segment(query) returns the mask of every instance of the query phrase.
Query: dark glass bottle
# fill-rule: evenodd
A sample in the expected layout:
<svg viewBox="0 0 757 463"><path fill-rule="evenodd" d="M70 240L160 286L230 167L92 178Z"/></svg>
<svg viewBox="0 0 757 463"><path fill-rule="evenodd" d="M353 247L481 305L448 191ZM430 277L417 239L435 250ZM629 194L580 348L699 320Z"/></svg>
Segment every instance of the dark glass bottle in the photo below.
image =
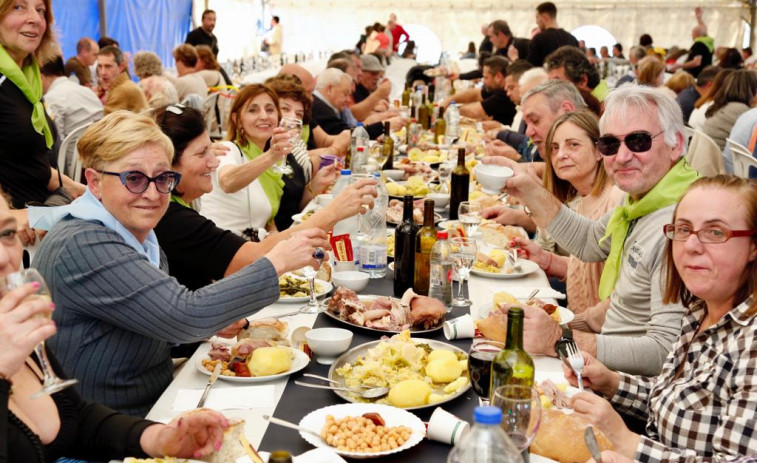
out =
<svg viewBox="0 0 757 463"><path fill-rule="evenodd" d="M395 297L401 297L407 289L413 286L415 263L415 237L420 227L413 220L413 196L409 195L405 195L403 199L403 220L397 227L395 231L395 265L393 287Z"/></svg>
<svg viewBox="0 0 757 463"><path fill-rule="evenodd" d="M386 157L386 160L382 168L383 169L393 169L394 142L391 136L390 125L389 121L384 121L384 135L381 148L382 152L382 157Z"/></svg>
<svg viewBox="0 0 757 463"><path fill-rule="evenodd" d="M418 109L418 119L421 126L423 130L428 130L429 126L430 114L429 116L428 106L426 102L426 96L424 93L421 98L421 103Z"/></svg>
<svg viewBox="0 0 757 463"><path fill-rule="evenodd" d="M444 137L446 133L446 122L444 119L444 107L440 106L438 108L438 113L437 117L435 121L434 129L435 133L435 138L434 142L440 144L444 144Z"/></svg>
<svg viewBox="0 0 757 463"><path fill-rule="evenodd" d="M449 216L450 220L458 220L458 208L460 203L468 200L469 190L470 174L465 165L465 148L459 148L458 153L458 161L457 166L451 171L451 185L450 208Z"/></svg>
<svg viewBox="0 0 757 463"><path fill-rule="evenodd" d="M410 86L406 83L405 86L404 90L402 94L402 101L401 99L402 106L407 107L409 106L411 94Z"/></svg>
<svg viewBox="0 0 757 463"><path fill-rule="evenodd" d="M431 198L424 201L424 220L422 228L417 232L415 243L415 268L413 290L418 294L428 296L430 277L430 261L431 251L436 241L437 232L434 223L434 202Z"/></svg>
<svg viewBox="0 0 757 463"><path fill-rule="evenodd" d="M492 363L490 397L493 397L495 391L498 387L506 385L520 385L532 387L534 380L534 366L532 358L523 348L523 333L524 313L522 308L512 307L508 312L505 348L497 353Z"/></svg>

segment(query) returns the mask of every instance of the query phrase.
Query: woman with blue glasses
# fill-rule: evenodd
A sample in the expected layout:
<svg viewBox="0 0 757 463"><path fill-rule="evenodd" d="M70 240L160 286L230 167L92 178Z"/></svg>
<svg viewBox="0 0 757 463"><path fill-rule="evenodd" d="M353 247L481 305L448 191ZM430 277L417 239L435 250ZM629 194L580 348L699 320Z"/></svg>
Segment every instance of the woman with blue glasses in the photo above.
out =
<svg viewBox="0 0 757 463"><path fill-rule="evenodd" d="M174 146L150 117L120 111L107 116L87 130L78 143L88 185L86 193L69 206L42 211L44 215L38 227L51 228L33 262L49 284L57 308L53 317L60 331L47 345L57 356L66 372L80 381L79 390L85 399L105 404L121 412L144 416L172 380L171 347L177 344L196 342L276 301L279 295L278 276L287 271L318 263L312 256L315 249L328 247L325 231L304 230L291 239L280 242L264 256L230 276L196 291L191 291L169 276L165 255L160 248L153 230L168 208L170 194L179 183L182 175L171 170Z"/></svg>

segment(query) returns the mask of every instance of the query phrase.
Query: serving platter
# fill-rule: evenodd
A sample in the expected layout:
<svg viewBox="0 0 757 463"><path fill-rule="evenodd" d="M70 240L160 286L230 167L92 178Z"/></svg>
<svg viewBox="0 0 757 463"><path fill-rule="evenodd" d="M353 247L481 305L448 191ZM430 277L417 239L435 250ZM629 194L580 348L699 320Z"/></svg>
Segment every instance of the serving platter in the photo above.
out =
<svg viewBox="0 0 757 463"><path fill-rule="evenodd" d="M386 330L363 326L353 323L350 321L341 319L335 314L329 310L322 312L327 316L350 327L357 328L378 333L389 334L396 334L401 332L403 330ZM411 327L407 330L412 334L420 334L434 332L442 329L445 320L444 316L440 321L438 325L429 329L419 329ZM358 299L362 301L372 301L382 297L387 297L389 296L371 295L358 295ZM324 300L324 304L328 306L330 298Z"/></svg>

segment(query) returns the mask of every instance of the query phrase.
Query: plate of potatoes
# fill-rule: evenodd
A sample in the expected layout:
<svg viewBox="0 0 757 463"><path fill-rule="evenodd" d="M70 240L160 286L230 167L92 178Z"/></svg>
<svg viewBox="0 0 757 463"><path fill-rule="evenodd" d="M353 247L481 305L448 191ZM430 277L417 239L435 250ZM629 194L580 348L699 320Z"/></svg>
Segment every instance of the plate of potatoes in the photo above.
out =
<svg viewBox="0 0 757 463"><path fill-rule="evenodd" d="M303 369L309 364L310 358L303 351L286 346L267 346L256 349L249 355L237 360L242 360L246 369L245 376L239 374L240 370L233 367L232 361L212 360L206 354L198 358L195 365L200 372L207 375L211 375L217 361L222 363L222 371L219 379L231 382L252 383L269 381L290 375ZM210 349L205 345L199 348Z"/></svg>

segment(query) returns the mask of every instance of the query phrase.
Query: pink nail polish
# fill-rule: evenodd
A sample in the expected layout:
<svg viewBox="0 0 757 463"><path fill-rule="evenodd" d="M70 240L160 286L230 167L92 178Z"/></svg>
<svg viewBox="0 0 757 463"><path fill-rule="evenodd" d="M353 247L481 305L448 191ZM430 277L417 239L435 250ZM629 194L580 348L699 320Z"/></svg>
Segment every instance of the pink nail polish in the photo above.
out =
<svg viewBox="0 0 757 463"><path fill-rule="evenodd" d="M215 446L214 445L216 451L219 451L221 449L222 445L222 441L220 441L216 443Z"/></svg>
<svg viewBox="0 0 757 463"><path fill-rule="evenodd" d="M35 282L37 281L33 282L32 283L33 288L38 289L40 286L40 282Z"/></svg>

